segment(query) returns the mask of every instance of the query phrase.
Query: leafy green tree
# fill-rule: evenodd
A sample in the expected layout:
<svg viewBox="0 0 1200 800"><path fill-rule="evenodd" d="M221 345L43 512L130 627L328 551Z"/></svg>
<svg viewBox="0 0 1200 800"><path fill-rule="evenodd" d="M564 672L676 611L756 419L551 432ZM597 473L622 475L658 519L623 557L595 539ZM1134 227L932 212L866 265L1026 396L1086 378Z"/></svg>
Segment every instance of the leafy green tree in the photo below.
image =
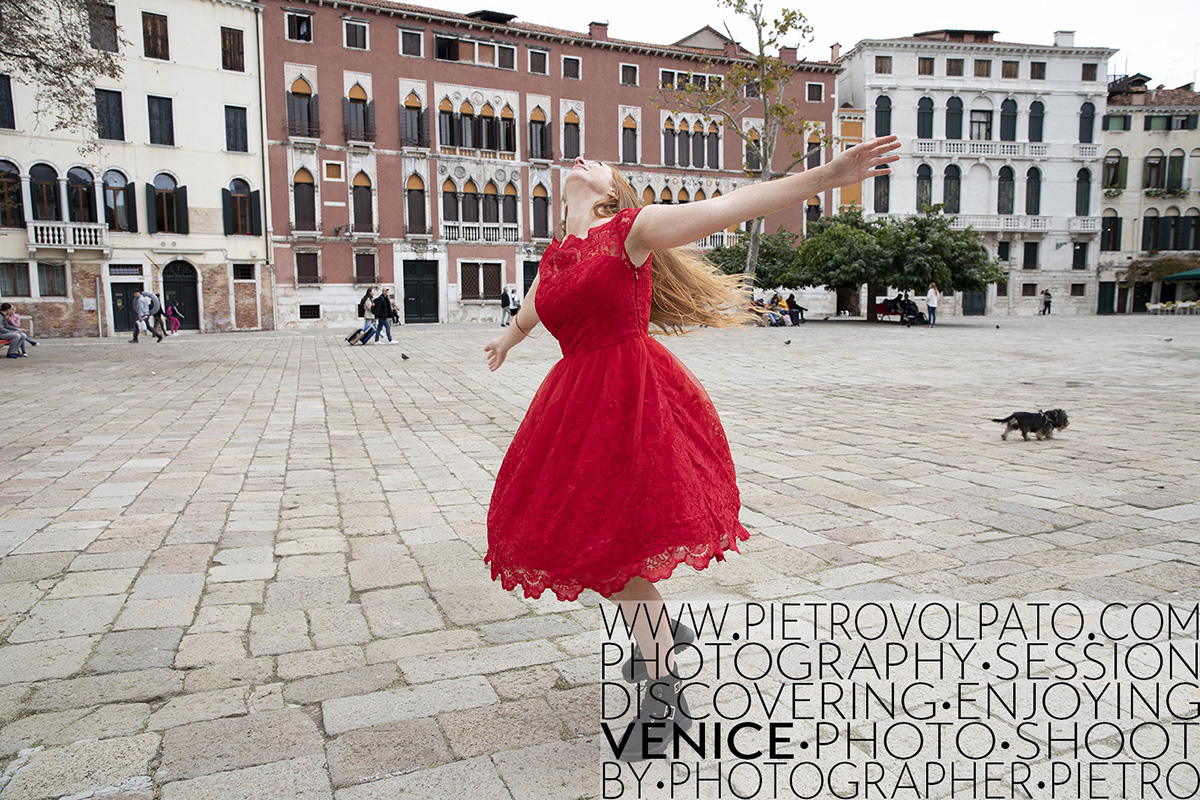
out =
<svg viewBox="0 0 1200 800"><path fill-rule="evenodd" d="M787 281L793 280L799 268L799 257L796 246L797 235L780 227L775 234L767 234L762 237L758 257L757 270L751 275L754 285L764 289L796 285ZM706 256L726 274L739 274L744 272L749 245L749 237L741 237L736 245L715 248Z"/></svg>
<svg viewBox="0 0 1200 800"><path fill-rule="evenodd" d="M101 77L116 83L123 74L117 55L123 41L111 19L111 5L99 0L0 0L0 72L10 74L13 80L36 86L36 105L33 111L37 123L50 122L52 131L69 130L83 134L85 142L79 149L84 153L97 149L97 119L94 90Z"/></svg>
<svg viewBox="0 0 1200 800"><path fill-rule="evenodd" d="M774 19L766 18L762 4L745 0L718 0L719 4L750 23L755 33L754 49L730 62L710 60L704 67L711 74L724 73L721 79L699 82L690 80L665 88L660 98L664 104L701 114L705 119L720 118L726 134L743 140L744 170L747 176L769 181L787 174L807 156L805 137L819 126L803 118L801 104L784 94L797 69L796 65L785 63L777 55L781 47L791 47L796 40L811 41L812 29L801 12L783 8ZM763 217L753 220L747 243L743 271L752 275L761 267L759 255L763 240ZM762 119L762 129L754 133L740 124L746 115Z"/></svg>

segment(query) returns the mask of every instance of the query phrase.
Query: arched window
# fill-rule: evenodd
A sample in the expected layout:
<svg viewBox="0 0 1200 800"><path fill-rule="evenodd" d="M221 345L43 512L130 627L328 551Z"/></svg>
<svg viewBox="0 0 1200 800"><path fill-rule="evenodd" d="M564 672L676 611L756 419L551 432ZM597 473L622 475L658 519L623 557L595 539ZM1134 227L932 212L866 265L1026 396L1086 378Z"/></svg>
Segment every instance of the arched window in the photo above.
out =
<svg viewBox="0 0 1200 800"><path fill-rule="evenodd" d="M748 133L749 140L746 144L745 161L746 163L745 168L747 172L752 173L760 172L762 168L762 158L760 146L760 135L757 129L752 128Z"/></svg>
<svg viewBox="0 0 1200 800"><path fill-rule="evenodd" d="M805 218L806 222L811 223L815 222L821 218L822 212L819 197L813 197L808 200L805 210Z"/></svg>
<svg viewBox="0 0 1200 800"><path fill-rule="evenodd" d="M1178 237L1181 219L1180 212L1177 207L1170 207L1166 211L1164 216L1160 218L1158 236L1158 251L1178 250Z"/></svg>
<svg viewBox="0 0 1200 800"><path fill-rule="evenodd" d="M1200 250L1200 209L1192 208L1188 209L1181 219L1176 248L1178 250Z"/></svg>
<svg viewBox="0 0 1200 800"><path fill-rule="evenodd" d="M7 227L24 227L26 223L24 213L19 170L16 165L8 161L0 161L0 226Z"/></svg>
<svg viewBox="0 0 1200 800"><path fill-rule="evenodd" d="M412 174L407 181L405 188L405 202L407 217L406 232L412 234L424 234L428 232L425 209L425 185L420 176Z"/></svg>
<svg viewBox="0 0 1200 800"><path fill-rule="evenodd" d="M1095 117L1095 106L1088 101L1081 105L1079 121L1079 143L1093 143L1094 139Z"/></svg>
<svg viewBox="0 0 1200 800"><path fill-rule="evenodd" d="M62 221L61 211L58 174L54 168L44 164L39 164L30 169L30 189L33 208L33 219L41 221Z"/></svg>
<svg viewBox="0 0 1200 800"><path fill-rule="evenodd" d="M366 91L361 85L356 83L350 90L344 101L344 128L346 141L374 141L375 137L374 113L373 104L369 100Z"/></svg>
<svg viewBox="0 0 1200 800"><path fill-rule="evenodd" d="M110 231L127 232L136 232L136 206L134 185L126 180L126 176L115 170L108 170L103 176L105 211L105 219Z"/></svg>
<svg viewBox="0 0 1200 800"><path fill-rule="evenodd" d="M446 179L442 186L442 218L443 222L459 222L459 205L456 185L451 180Z"/></svg>
<svg viewBox="0 0 1200 800"><path fill-rule="evenodd" d="M821 165L821 139L818 134L814 133L809 136L807 143L806 169L813 169Z"/></svg>
<svg viewBox="0 0 1200 800"><path fill-rule="evenodd" d="M459 144L456 120L452 105L448 99L443 99L439 105L438 123L439 137L439 145L443 147L453 147Z"/></svg>
<svg viewBox="0 0 1200 800"><path fill-rule="evenodd" d="M529 130L530 159L552 159L552 147L551 128L545 113L539 105L534 108L530 115Z"/></svg>
<svg viewBox="0 0 1200 800"><path fill-rule="evenodd" d="M885 136L891 134L891 116L892 104L890 99L885 96L878 96L875 102L875 136Z"/></svg>
<svg viewBox="0 0 1200 800"><path fill-rule="evenodd" d="M474 148L479 146L477 122L472 104L464 100L459 109L459 114L456 124L458 131L458 139L460 146L468 148Z"/></svg>
<svg viewBox="0 0 1200 800"><path fill-rule="evenodd" d="M154 202L153 206L155 226L151 226L155 233L163 232L168 233L185 233L186 206L182 203L181 188L172 177L164 173L161 173L154 178L153 185Z"/></svg>
<svg viewBox="0 0 1200 800"><path fill-rule="evenodd" d="M662 154L664 166L674 166L676 162L676 140L677 134L674 122L669 116L664 123L663 133Z"/></svg>
<svg viewBox="0 0 1200 800"><path fill-rule="evenodd" d="M1076 186L1075 215L1081 217L1090 215L1090 203L1091 191L1090 186L1091 174L1088 169L1084 168L1077 171Z"/></svg>
<svg viewBox="0 0 1200 800"><path fill-rule="evenodd" d="M669 188L664 187L660 193L658 201L661 204L671 204L674 202L672 193Z"/></svg>
<svg viewBox="0 0 1200 800"><path fill-rule="evenodd" d="M703 201L707 199L707 195L702 189L698 189L693 197L693 202L699 202Z"/></svg>
<svg viewBox="0 0 1200 800"><path fill-rule="evenodd" d="M1154 148L1147 154L1144 164L1144 189L1162 189L1166 187L1166 181L1165 156L1162 150Z"/></svg>
<svg viewBox="0 0 1200 800"><path fill-rule="evenodd" d="M229 206L231 214L228 220L232 223L226 227L228 233L236 235L248 235L252 234L251 213L251 194L249 185L245 180L235 179L230 182L227 190L229 194Z"/></svg>
<svg viewBox="0 0 1200 800"><path fill-rule="evenodd" d="M287 98L288 132L289 136L319 137L317 98L308 82L302 78L297 78L290 88Z"/></svg>
<svg viewBox="0 0 1200 800"><path fill-rule="evenodd" d="M534 187L532 199L533 221L532 237L542 239L550 238L549 209L549 194L543 185L539 184Z"/></svg>
<svg viewBox="0 0 1200 800"><path fill-rule="evenodd" d="M1101 233L1100 250L1105 252L1121 250L1122 232L1122 220L1115 209L1109 209L1103 210Z"/></svg>
<svg viewBox="0 0 1200 800"><path fill-rule="evenodd" d="M642 205L647 206L655 203L655 194L653 189L649 186L644 188L642 195Z"/></svg>
<svg viewBox="0 0 1200 800"><path fill-rule="evenodd" d="M918 101L917 110L917 139L932 139L934 126L934 101L928 97L923 97Z"/></svg>
<svg viewBox="0 0 1200 800"><path fill-rule="evenodd" d="M372 200L373 196L371 179L361 170L354 178L352 182L353 222L353 231L358 232L374 232L374 227Z"/></svg>
<svg viewBox="0 0 1200 800"><path fill-rule="evenodd" d="M1026 204L1025 213L1029 216L1036 216L1040 215L1040 204L1041 174L1039 169L1035 167L1031 167L1027 172L1026 179Z"/></svg>
<svg viewBox="0 0 1200 800"><path fill-rule="evenodd" d="M1044 109L1044 104L1040 101L1035 101L1030 104L1028 127L1028 142L1043 142L1043 137Z"/></svg>
<svg viewBox="0 0 1200 800"><path fill-rule="evenodd" d="M925 207L933 205L932 196L932 168L926 164L921 164L918 168L917 172L916 191L916 207L919 213L924 211Z"/></svg>
<svg viewBox="0 0 1200 800"><path fill-rule="evenodd" d="M472 181L468 180L464 185L460 199L460 204L463 224L478 224L480 220L480 216L479 197L477 185Z"/></svg>
<svg viewBox="0 0 1200 800"><path fill-rule="evenodd" d="M704 138L704 125L699 121L693 124L692 145L692 164L694 168L704 168L706 151Z"/></svg>
<svg viewBox="0 0 1200 800"><path fill-rule="evenodd" d="M315 185L313 176L306 168L300 168L293 177L293 198L295 222L295 229L303 231L313 231L317 230L316 221Z"/></svg>
<svg viewBox="0 0 1200 800"><path fill-rule="evenodd" d="M946 110L945 133L945 138L952 140L962 140L963 109L963 103L961 99L957 97L950 97L947 102Z"/></svg>
<svg viewBox="0 0 1200 800"><path fill-rule="evenodd" d="M1010 98L1003 101L1001 105L1000 128L1000 141L1016 141L1017 129L1017 105L1016 101Z"/></svg>
<svg viewBox="0 0 1200 800"><path fill-rule="evenodd" d="M952 214L960 214L961 182L961 169L957 166L952 164L945 167L943 181L943 196L944 212Z"/></svg>
<svg viewBox="0 0 1200 800"><path fill-rule="evenodd" d="M681 121L678 128L677 141L678 165L681 167L689 167L691 163L691 136L689 124L685 121Z"/></svg>
<svg viewBox="0 0 1200 800"><path fill-rule="evenodd" d="M637 124L632 115L628 115L622 122L622 135L621 139L622 145L622 162L630 164L637 163L638 159L637 139L638 137Z"/></svg>
<svg viewBox="0 0 1200 800"><path fill-rule="evenodd" d="M499 128L499 149L504 152L516 153L516 129L514 112L510 106L507 105L501 110Z"/></svg>
<svg viewBox="0 0 1200 800"><path fill-rule="evenodd" d="M498 189L494 183L490 181L485 186L482 201L482 222L489 224L499 224L499 194Z"/></svg>
<svg viewBox="0 0 1200 800"><path fill-rule="evenodd" d="M885 175L874 178L874 209L875 213L885 214L889 212L890 200L890 176Z"/></svg>
<svg viewBox="0 0 1200 800"><path fill-rule="evenodd" d="M685 189L681 188L677 194L676 201L679 204L686 204L692 201L691 200L690 193Z"/></svg>
<svg viewBox="0 0 1200 800"><path fill-rule="evenodd" d="M1145 210L1142 222L1142 242L1141 249L1144 251L1153 251L1159 249L1159 230L1161 218L1157 209L1152 208Z"/></svg>
<svg viewBox="0 0 1200 800"><path fill-rule="evenodd" d="M1179 191L1183 189L1185 154L1182 149L1176 148L1170 151L1167 159L1166 188L1169 190Z"/></svg>
<svg viewBox="0 0 1200 800"><path fill-rule="evenodd" d="M518 221L517 214L518 193L516 188L512 183L508 183L505 187L503 197L501 201L501 218L504 225L516 225Z"/></svg>
<svg viewBox="0 0 1200 800"><path fill-rule="evenodd" d="M401 109L401 146L429 148L427 117L426 112L423 110L421 100L415 92L410 92L406 98Z"/></svg>
<svg viewBox="0 0 1200 800"><path fill-rule="evenodd" d="M1015 173L1011 167L1005 166L999 170L999 178L997 212L1001 215L1010 215L1014 213L1015 195Z"/></svg>
<svg viewBox="0 0 1200 800"><path fill-rule="evenodd" d="M1105 156L1102 178L1102 188L1124 188L1126 183L1128 159L1122 155L1118 149L1110 149Z"/></svg>
<svg viewBox="0 0 1200 800"><path fill-rule="evenodd" d="M499 130L498 123L494 110L488 102L481 109L477 121L480 134L478 138L481 149L494 151L498 149Z"/></svg>
<svg viewBox="0 0 1200 800"><path fill-rule="evenodd" d="M575 159L581 155L581 124L579 116L573 110L568 112L564 118L563 145L563 158L568 159Z"/></svg>
<svg viewBox="0 0 1200 800"><path fill-rule="evenodd" d="M74 222L95 223L96 219L95 186L92 174L83 168L76 167L70 169L68 173L68 209L70 221Z"/></svg>
<svg viewBox="0 0 1200 800"><path fill-rule="evenodd" d="M714 122L709 124L706 140L707 150L707 166L711 169L720 169L720 141L719 126Z"/></svg>

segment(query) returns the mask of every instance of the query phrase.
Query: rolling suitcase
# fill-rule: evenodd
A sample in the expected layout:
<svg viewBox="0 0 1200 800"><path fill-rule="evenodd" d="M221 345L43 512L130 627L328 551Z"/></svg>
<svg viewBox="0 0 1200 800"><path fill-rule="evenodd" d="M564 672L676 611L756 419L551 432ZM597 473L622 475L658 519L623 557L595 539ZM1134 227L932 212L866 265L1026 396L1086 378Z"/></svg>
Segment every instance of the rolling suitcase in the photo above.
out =
<svg viewBox="0 0 1200 800"><path fill-rule="evenodd" d="M352 346L361 342L370 331L365 331L360 328L356 328L346 339L347 343Z"/></svg>

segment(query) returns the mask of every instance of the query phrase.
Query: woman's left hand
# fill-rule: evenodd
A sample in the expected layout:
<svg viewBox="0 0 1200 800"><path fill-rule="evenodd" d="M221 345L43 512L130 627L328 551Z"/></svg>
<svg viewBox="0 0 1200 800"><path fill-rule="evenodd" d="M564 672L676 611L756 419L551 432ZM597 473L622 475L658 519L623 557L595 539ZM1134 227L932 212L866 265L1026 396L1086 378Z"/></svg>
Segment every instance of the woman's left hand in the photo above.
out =
<svg viewBox="0 0 1200 800"><path fill-rule="evenodd" d="M900 160L899 154L893 152L902 145L897 135L888 135L863 142L837 155L827 166L827 174L837 187L861 182L867 178L890 174L892 170L884 165Z"/></svg>

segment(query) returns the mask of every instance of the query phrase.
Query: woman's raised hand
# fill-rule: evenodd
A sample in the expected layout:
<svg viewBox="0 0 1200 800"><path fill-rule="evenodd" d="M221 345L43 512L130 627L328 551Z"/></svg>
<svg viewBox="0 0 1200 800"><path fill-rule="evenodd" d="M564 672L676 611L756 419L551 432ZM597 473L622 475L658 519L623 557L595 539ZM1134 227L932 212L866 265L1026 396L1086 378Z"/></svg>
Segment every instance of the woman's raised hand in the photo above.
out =
<svg viewBox="0 0 1200 800"><path fill-rule="evenodd" d="M897 135L888 135L863 142L837 155L827 166L828 174L835 186L844 186L860 182L868 178L891 174L891 168L884 166L900 159L899 154L893 152L902 145Z"/></svg>

